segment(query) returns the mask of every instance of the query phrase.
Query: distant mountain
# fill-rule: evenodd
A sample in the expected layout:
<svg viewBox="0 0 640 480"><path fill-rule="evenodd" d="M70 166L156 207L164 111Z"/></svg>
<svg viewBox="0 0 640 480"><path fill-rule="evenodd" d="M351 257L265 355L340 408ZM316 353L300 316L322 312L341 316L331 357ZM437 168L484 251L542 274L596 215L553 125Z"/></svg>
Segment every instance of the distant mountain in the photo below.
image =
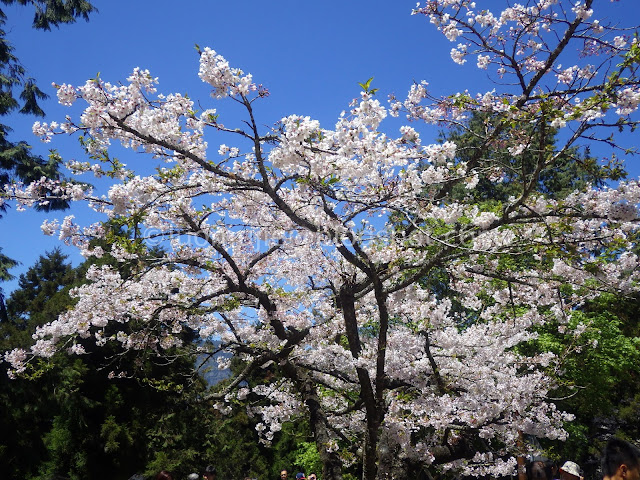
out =
<svg viewBox="0 0 640 480"><path fill-rule="evenodd" d="M225 379L229 378L232 372L228 369L219 370L218 365L217 358L231 359L232 354L224 352L220 352L211 358L200 367L199 371L202 377L203 377L209 386L214 385ZM199 364L204 360L205 356L199 356L198 363Z"/></svg>

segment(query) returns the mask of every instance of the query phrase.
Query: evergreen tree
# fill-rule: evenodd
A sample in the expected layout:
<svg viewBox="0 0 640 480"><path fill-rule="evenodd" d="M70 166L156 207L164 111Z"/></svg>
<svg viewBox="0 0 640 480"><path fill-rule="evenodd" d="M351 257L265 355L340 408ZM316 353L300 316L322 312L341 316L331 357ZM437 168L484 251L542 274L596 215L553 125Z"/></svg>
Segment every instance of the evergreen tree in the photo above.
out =
<svg viewBox="0 0 640 480"><path fill-rule="evenodd" d="M519 197L527 187L556 199L562 199L572 192L582 188L587 184L602 186L609 180L618 180L627 176L621 165L613 158L608 164L599 164L597 159L590 155L589 149L582 150L574 146L561 152L556 130L548 126L528 125L526 137L535 139L537 143L530 143L522 154L514 155L505 148L508 139L516 128L516 124L511 128L506 128L500 124L505 121L498 116L475 112L468 121L440 135L440 142L448 141L457 144L456 161L468 163L472 161L484 168L493 170L495 174L493 181L486 177L479 178L478 184L472 189L465 189L463 185L458 185L453 200L460 200L469 195L476 201L506 202L510 196ZM487 138L498 129L502 132L490 141L491 148L487 148ZM549 163L548 153L560 151L553 163Z"/></svg>
<svg viewBox="0 0 640 480"><path fill-rule="evenodd" d="M0 377L3 415L0 415L1 429L6 433L0 441L0 461L5 467L5 473L10 478L30 478L40 473L39 469L48 455L42 439L45 433L50 429L52 420L58 412L58 406L54 398L60 378L56 375L51 377L36 375L31 380L25 379L9 380L5 372ZM26 274L21 275L18 289L12 294L7 303L7 316L0 324L0 345L5 349L10 349L29 344L33 328L52 319L71 303L63 283L71 284L71 267L64 263L66 257L58 251L54 251L46 257L42 257ZM35 313L33 323L29 317L30 311Z"/></svg>
<svg viewBox="0 0 640 480"><path fill-rule="evenodd" d="M53 474L72 479L127 479L133 473L169 467L186 475L206 461L204 440L211 422L205 418L212 414L196 400L203 390L204 382L187 374L192 370L193 358L176 352L174 362L158 364L151 357L141 362L87 345L87 354L77 358L61 353L32 367L29 377L10 380L4 372L0 377L0 398L1 402L0 429L6 433L0 441L0 461L8 478L50 478ZM56 250L44 256L19 279L19 286L7 301L7 320L0 322L0 347L5 350L27 345L35 328L54 319L74 302L68 291L80 282L87 265L74 269L60 251ZM115 363L130 374L114 382L108 381L109 365Z"/></svg>
<svg viewBox="0 0 640 480"><path fill-rule="evenodd" d="M87 355L77 358L57 353L47 362L39 362L28 377L11 380L4 374L0 376L0 398L3 410L0 420L0 429L7 433L0 441L0 460L10 478L45 479L57 474L71 479L126 479L136 471L149 475L166 468L184 476L212 462L227 479L249 476L270 477L282 465L292 468L303 453L309 458L309 451L299 451L310 438L308 424L287 425L271 449L258 443L255 422L241 406L222 414L203 399L205 383L201 377L191 377L193 357L177 352L173 363L158 364L150 354L144 362L86 345ZM29 270L20 276L18 286L7 302L8 319L0 323L0 347L5 350L28 345L34 329L56 317L73 303L68 290L80 283L88 266L93 263L116 263L108 255L100 259L93 259L74 269L59 250L54 250L38 260ZM116 364L130 375L115 381L107 381L109 366ZM123 229L113 226L113 235L128 236Z"/></svg>
<svg viewBox="0 0 640 480"><path fill-rule="evenodd" d="M2 249L0 247L0 282L6 281L11 279L14 277L9 273L9 269L17 265L17 262L14 260L1 253ZM7 314L4 299L4 293L2 288L0 288L0 322L7 321Z"/></svg>

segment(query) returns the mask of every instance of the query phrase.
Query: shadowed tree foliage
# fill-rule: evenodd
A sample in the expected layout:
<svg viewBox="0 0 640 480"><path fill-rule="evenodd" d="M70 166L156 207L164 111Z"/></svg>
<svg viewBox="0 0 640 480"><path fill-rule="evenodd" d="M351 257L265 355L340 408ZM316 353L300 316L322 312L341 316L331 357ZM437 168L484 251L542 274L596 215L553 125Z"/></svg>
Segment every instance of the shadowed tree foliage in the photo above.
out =
<svg viewBox="0 0 640 480"><path fill-rule="evenodd" d="M3 413L0 417L0 427L5 434L0 442L0 461L8 478L49 478L56 474L71 479L127 479L132 473L143 470L171 441L183 460L182 468L186 471L188 460L196 455L196 446L200 440L198 429L190 427L193 414L191 405L204 383L187 375L192 369L192 359L176 355L175 362L159 364L152 361L136 362L87 345L87 354L75 359L61 352L33 367L28 378L9 380L4 370L0 378ZM68 290L81 283L86 265L73 270L60 251L56 250L43 257L19 279L19 287L7 300L7 320L0 323L0 345L4 350L27 345L35 328L53 320L73 303ZM109 364L114 362L127 369L131 374L116 381L108 381ZM144 370L145 382L140 382L134 373Z"/></svg>
<svg viewBox="0 0 640 480"><path fill-rule="evenodd" d="M14 260L1 253L2 249L0 247L0 282L6 281L11 279L14 277L7 271L11 268L17 265L19 263ZM0 322L7 320L7 314L4 299L4 295L2 290L0 287Z"/></svg>
<svg viewBox="0 0 640 480"><path fill-rule="evenodd" d="M457 194L453 198L461 199L469 195L476 201L506 202L510 196L518 197L531 179L536 192L558 199L565 198L568 194L589 184L602 187L607 180L619 180L627 176L621 165L614 157L606 164L599 163L598 159L590 155L589 149L581 150L575 147L570 148L563 152L552 165L545 163L545 154L558 150L556 130L547 127L546 131L540 132L538 126L530 126L527 137L537 139L537 145L528 145L525 151L518 155L511 154L505 147L507 140L512 134L511 129L503 129L499 137L492 141L492 148L486 148L486 138L489 132L495 130L500 121L499 117L493 117L486 114L474 113L465 124L440 134L440 142L450 141L456 144L456 162L469 162L478 152L482 152L480 164L496 171L495 182L483 176L473 189L465 189L463 185L457 185Z"/></svg>
<svg viewBox="0 0 640 480"><path fill-rule="evenodd" d="M79 18L89 21L89 14L98 10L88 1L84 0L1 0L2 4L9 5L17 4L24 6L33 7L34 11L33 28L49 31L52 26L58 27L62 24L74 23Z"/></svg>
<svg viewBox="0 0 640 480"><path fill-rule="evenodd" d="M505 147L507 140L512 133L510 129L504 129L499 137L492 141L492 148L487 148L486 137L500 122L500 117L476 112L463 124L439 135L439 143L452 142L456 144L456 163L467 163L480 154L480 160L474 159L484 168L495 170L495 178L491 180L485 176L480 176L477 185L467 189L464 184L454 185L451 200L461 202L467 200L480 204L489 205L497 211L505 207L510 197L518 197L531 185L536 192L557 199L562 199L572 192L588 184L603 187L607 182L625 178L626 172L615 158L604 164L591 156L588 150L582 151L575 147L567 149L552 166L545 164L543 153L557 151L557 141L556 131L552 129L542 132L536 131L536 126L530 126L529 138L539 138L538 145L530 145L521 155L513 156ZM441 298L447 297L453 300L455 310L462 311L448 286L449 280L444 268L433 268L422 282ZM521 256L517 258L507 258L500 260L504 263L504 269L523 269L532 261L532 256ZM390 219L400 231L413 229L411 223L398 214L393 214ZM474 319L472 312L465 311L463 317L472 323Z"/></svg>
<svg viewBox="0 0 640 480"><path fill-rule="evenodd" d="M601 452L607 440L613 435L637 440L640 429L640 298L622 298L609 294L603 294L595 300L587 303L573 318L570 325L550 324L540 329L539 338L528 346L530 352L551 351L562 357L562 369L554 373L559 385L552 393L559 408L574 415L575 419L565 425L570 437L565 442L540 441L547 456L557 460L573 459L584 469L586 478L597 479ZM584 332L577 337L565 332L580 323Z"/></svg>
<svg viewBox="0 0 640 480"><path fill-rule="evenodd" d="M560 371L555 373L559 386L553 393L559 408L575 415L575 420L565 425L570 437L566 442L541 442L551 457L560 460L570 459L578 462L592 478L596 477L600 453L607 438L612 435L632 435L640 430L640 329L640 298L622 298L603 293L599 298L584 305L581 311L572 318L573 325L565 326L549 322L540 332L539 340L532 345L534 351L552 351L562 359ZM517 197L525 186L512 180L515 175L532 178L538 192L555 199L560 199L589 183L599 187L626 178L626 173L615 157L601 163L586 150L570 148L551 169L537 161L540 148L555 151L558 140L553 129L544 138L543 147L531 145L518 159L515 166L521 170L517 172L504 167L502 181L491 182L482 177L475 189L467 190L458 186L458 195L472 195L475 200L503 204L510 196ZM467 161L480 146L483 132L492 128L492 118L475 114L464 127L459 128L442 140L457 143L458 161ZM507 156L514 158L502 148L485 152L487 165L508 165ZM525 269L534 258L525 256L504 259L505 267L514 271ZM440 277L428 279L441 294L447 293L447 278ZM580 323L584 326L584 332L578 337L563 333ZM535 130L530 137L538 136Z"/></svg>

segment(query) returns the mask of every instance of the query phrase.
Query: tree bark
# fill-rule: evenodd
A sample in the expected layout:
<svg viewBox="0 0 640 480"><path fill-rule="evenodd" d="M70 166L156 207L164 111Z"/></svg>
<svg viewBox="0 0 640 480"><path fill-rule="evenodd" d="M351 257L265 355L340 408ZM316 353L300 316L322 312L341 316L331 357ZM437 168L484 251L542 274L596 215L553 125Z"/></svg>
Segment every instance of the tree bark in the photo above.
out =
<svg viewBox="0 0 640 480"><path fill-rule="evenodd" d="M342 461L337 451L329 447L337 440L331 431L328 419L323 409L317 394L315 383L306 372L303 372L288 362L283 365L283 371L297 386L308 409L310 424L323 467L322 476L323 480L342 480Z"/></svg>
<svg viewBox="0 0 640 480"><path fill-rule="evenodd" d="M356 367L360 390L359 394L366 412L366 423L363 450L363 469L362 480L375 480L377 475L377 451L379 431L381 423L380 411L371 379L367 370L361 367ZM354 358L358 359L361 349L355 306L355 296L349 285L343 285L340 291L339 298L345 325L345 330L351 353Z"/></svg>

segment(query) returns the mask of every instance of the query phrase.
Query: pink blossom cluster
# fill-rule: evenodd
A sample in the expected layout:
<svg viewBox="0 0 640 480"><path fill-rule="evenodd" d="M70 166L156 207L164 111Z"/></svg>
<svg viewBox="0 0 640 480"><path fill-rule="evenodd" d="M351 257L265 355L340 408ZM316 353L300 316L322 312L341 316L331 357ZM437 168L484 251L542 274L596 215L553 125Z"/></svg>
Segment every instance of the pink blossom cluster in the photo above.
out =
<svg viewBox="0 0 640 480"><path fill-rule="evenodd" d="M628 117L638 109L638 87L629 69L638 60L638 47L635 39L630 43L623 30L610 23L593 18L592 2L575 2L565 9L564 2L545 0L526 5L515 4L496 15L482 5L467 0L445 1L437 0L417 6L413 13L424 15L452 42L458 42L450 51L454 63L464 64L469 56L475 56L478 68L485 70L492 66L496 75L503 80L509 76L514 89L507 89L491 103L468 97L466 108L485 112L521 114L526 102L529 113L538 113L552 104L555 128L564 126L569 122L574 122L574 130L579 131L617 121L624 125L634 124ZM433 122L450 121L456 119L455 108L443 106L440 100L423 95L417 102L412 91L404 103L392 99L393 111L406 110L408 118L427 119ZM577 64L565 66L556 61L559 56L556 40L564 35L581 50ZM599 84L608 84L607 90L593 88ZM419 100L436 100L431 106Z"/></svg>
<svg viewBox="0 0 640 480"><path fill-rule="evenodd" d="M201 53L199 77L205 82L210 84L213 88L212 95L216 98L222 98L228 96L242 95L245 96L257 89L256 85L252 82L252 74L244 75L243 71L237 68L230 68L228 61L207 46Z"/></svg>

